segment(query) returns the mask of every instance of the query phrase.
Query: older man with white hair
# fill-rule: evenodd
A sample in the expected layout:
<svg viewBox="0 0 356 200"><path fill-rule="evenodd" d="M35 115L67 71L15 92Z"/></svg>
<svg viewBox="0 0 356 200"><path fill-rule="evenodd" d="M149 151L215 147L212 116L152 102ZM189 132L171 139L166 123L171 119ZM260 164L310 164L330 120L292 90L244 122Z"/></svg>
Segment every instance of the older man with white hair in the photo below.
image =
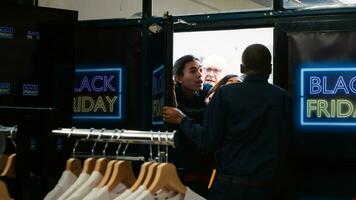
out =
<svg viewBox="0 0 356 200"><path fill-rule="evenodd" d="M227 65L227 64L226 60L222 57L217 55L210 55L204 58L202 63L203 65L203 73L204 83L207 83L212 85L213 86L223 77L225 72L224 72Z"/></svg>

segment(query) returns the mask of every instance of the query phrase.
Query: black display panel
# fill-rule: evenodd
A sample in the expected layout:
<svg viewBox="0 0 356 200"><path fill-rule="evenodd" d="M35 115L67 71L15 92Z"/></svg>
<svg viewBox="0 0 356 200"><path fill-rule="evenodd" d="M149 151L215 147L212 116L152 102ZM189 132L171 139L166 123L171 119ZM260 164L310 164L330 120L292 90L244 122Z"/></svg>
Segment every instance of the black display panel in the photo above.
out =
<svg viewBox="0 0 356 200"><path fill-rule="evenodd" d="M356 32L352 31L332 31L328 32L304 32L290 33L288 38L289 42L290 77L294 76L294 80L290 86L294 88L293 92L296 106L295 105L296 123L299 131L304 131L310 130L327 132L334 131L340 132L355 131L356 127L355 121L356 117L355 111L356 95L355 83L356 79Z"/></svg>
<svg viewBox="0 0 356 200"><path fill-rule="evenodd" d="M355 49L356 39L355 22L344 18L340 19L330 16L329 20L321 19L304 20L278 24L275 29L274 82L288 91L294 102L294 138L290 156L296 181L298 194L302 197L326 197L330 198L338 197L350 198L354 196L355 175L356 147L355 104L356 96L354 92L356 77L355 68L356 58Z"/></svg>
<svg viewBox="0 0 356 200"><path fill-rule="evenodd" d="M16 155L16 178L11 187L15 189L16 195L11 196L17 199L43 199L49 190L53 188L53 180L58 180L59 173L63 171L62 165L65 161L60 153L54 137L50 134L51 130L61 127L67 127L72 125L73 85L76 50L77 18L77 11L33 7L5 6L0 7L0 124L6 126L19 126L15 141L17 145ZM31 177L39 177L35 187L30 187Z"/></svg>
<svg viewBox="0 0 356 200"><path fill-rule="evenodd" d="M355 51L356 41L356 31L345 27L346 22L341 23L335 22L320 22L316 24L304 22L297 22L293 24L285 24L277 26L275 33L276 45L276 50L274 76L275 83L286 89L292 97L294 102L294 130L296 138L295 153L300 156L338 159L351 158L355 158L356 150L354 143L356 142L355 105L356 96L354 88L356 87L356 75L355 71L356 57Z"/></svg>
<svg viewBox="0 0 356 200"><path fill-rule="evenodd" d="M0 6L0 106L4 107L27 108L25 109L40 108L61 109L63 112L70 113L72 91L73 79L73 74L75 59L76 27L77 19L77 12L73 11L39 8L7 6Z"/></svg>
<svg viewBox="0 0 356 200"><path fill-rule="evenodd" d="M75 73L74 95L73 104L73 119L76 127L97 127L135 129L140 129L142 123L141 119L143 99L141 95L143 89L142 72L142 51L141 34L142 28L138 26L100 26L100 22L94 23L84 23L79 27L77 55L78 56Z"/></svg>

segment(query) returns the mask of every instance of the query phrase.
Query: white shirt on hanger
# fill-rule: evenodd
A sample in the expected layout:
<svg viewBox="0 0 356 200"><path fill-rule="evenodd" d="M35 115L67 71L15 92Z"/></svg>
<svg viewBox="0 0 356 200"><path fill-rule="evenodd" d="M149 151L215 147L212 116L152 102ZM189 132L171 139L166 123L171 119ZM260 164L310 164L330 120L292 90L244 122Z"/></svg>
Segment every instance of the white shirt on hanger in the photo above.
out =
<svg viewBox="0 0 356 200"><path fill-rule="evenodd" d="M124 192L127 187L124 184L120 183L110 192L108 186L105 186L101 188L94 188L90 193L90 194L86 196L83 200L112 200L115 198L120 194Z"/></svg>
<svg viewBox="0 0 356 200"><path fill-rule="evenodd" d="M114 199L115 200L124 200L133 193L130 189L126 189L124 192Z"/></svg>
<svg viewBox="0 0 356 200"><path fill-rule="evenodd" d="M173 191L170 191L165 189L161 189L153 196L151 195L154 200L165 200L173 197L177 195L178 194ZM139 198L145 191L149 191L144 187L139 190L141 191L137 191L137 193L135 195L129 196L130 197L125 200L135 200Z"/></svg>
<svg viewBox="0 0 356 200"><path fill-rule="evenodd" d="M141 185L142 186L140 186L133 192L129 189L128 189L123 193L113 200L126 200L135 199L133 198L140 196L143 191L147 190L146 187Z"/></svg>
<svg viewBox="0 0 356 200"><path fill-rule="evenodd" d="M174 195L176 196L171 197L167 197L157 196L156 195L154 196L147 190L143 191L140 196L137 197L136 200L173 200L204 200L206 199L197 194L193 191L190 188L186 187L187 189L186 194L179 194L181 193Z"/></svg>
<svg viewBox="0 0 356 200"><path fill-rule="evenodd" d="M142 186L140 186L130 195L125 198L125 200L136 200L136 197L140 196L141 193L146 190L146 187L141 185Z"/></svg>
<svg viewBox="0 0 356 200"><path fill-rule="evenodd" d="M86 173L81 173L77 180L57 199L60 200L65 200L74 192L84 183L89 179L90 175Z"/></svg>
<svg viewBox="0 0 356 200"><path fill-rule="evenodd" d="M82 185L67 199L65 200L82 200L91 190L97 186L102 178L103 177L101 173L97 171L93 171L88 180Z"/></svg>
<svg viewBox="0 0 356 200"><path fill-rule="evenodd" d="M78 177L70 171L68 170L67 170L63 172L58 182L54 188L48 193L44 199L45 200L57 200L72 184L76 181Z"/></svg>
<svg viewBox="0 0 356 200"><path fill-rule="evenodd" d="M99 188L96 187L92 189L91 192L86 195L83 199L84 200L89 200L93 198L96 194L98 192Z"/></svg>

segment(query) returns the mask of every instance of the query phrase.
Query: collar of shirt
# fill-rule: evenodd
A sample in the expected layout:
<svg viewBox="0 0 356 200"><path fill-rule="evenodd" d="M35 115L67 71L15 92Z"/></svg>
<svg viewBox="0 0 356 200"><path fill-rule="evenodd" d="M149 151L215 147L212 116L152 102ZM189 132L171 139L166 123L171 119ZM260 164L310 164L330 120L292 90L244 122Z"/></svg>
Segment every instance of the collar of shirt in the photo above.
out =
<svg viewBox="0 0 356 200"><path fill-rule="evenodd" d="M196 92L193 99L191 100L190 100L186 97L180 84L177 84L175 90L177 100L178 104L182 104L191 108L198 108L205 104L204 100L207 95L208 91L208 87L205 87L205 90L199 91ZM204 90L204 87L203 88Z"/></svg>
<svg viewBox="0 0 356 200"><path fill-rule="evenodd" d="M250 81L258 81L267 82L267 81L269 77L269 75L246 75L244 79L244 83L246 80L247 82Z"/></svg>

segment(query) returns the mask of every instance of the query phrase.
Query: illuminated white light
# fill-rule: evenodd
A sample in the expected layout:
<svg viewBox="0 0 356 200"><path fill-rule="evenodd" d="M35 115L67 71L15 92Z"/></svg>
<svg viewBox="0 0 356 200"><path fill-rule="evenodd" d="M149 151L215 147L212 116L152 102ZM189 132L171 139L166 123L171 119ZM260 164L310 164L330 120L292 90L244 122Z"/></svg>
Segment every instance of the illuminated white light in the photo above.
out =
<svg viewBox="0 0 356 200"><path fill-rule="evenodd" d="M338 0L341 2L345 4L356 4L356 0Z"/></svg>

